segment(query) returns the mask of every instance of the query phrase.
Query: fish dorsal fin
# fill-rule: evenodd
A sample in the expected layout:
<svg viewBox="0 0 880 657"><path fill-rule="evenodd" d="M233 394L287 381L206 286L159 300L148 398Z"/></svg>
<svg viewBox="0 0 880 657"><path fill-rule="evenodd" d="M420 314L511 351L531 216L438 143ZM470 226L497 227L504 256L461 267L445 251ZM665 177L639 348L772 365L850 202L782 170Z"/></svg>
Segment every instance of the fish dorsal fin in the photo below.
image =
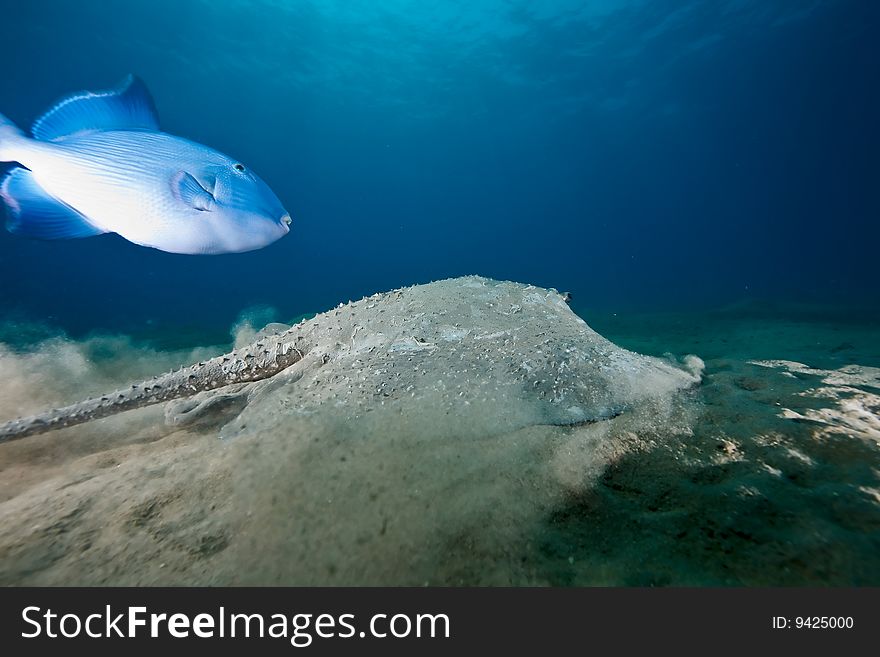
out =
<svg viewBox="0 0 880 657"><path fill-rule="evenodd" d="M114 89L101 92L82 92L74 94L62 100L33 124L32 133L35 139L45 141L54 141L86 132L118 130L159 130L158 118L153 100L144 83L137 77L129 75Z"/></svg>
<svg viewBox="0 0 880 657"><path fill-rule="evenodd" d="M202 211L209 211L213 210L215 202L213 195L213 186L209 184L212 189L208 189L188 172L184 171L179 171L171 178L171 188L176 198L191 208Z"/></svg>

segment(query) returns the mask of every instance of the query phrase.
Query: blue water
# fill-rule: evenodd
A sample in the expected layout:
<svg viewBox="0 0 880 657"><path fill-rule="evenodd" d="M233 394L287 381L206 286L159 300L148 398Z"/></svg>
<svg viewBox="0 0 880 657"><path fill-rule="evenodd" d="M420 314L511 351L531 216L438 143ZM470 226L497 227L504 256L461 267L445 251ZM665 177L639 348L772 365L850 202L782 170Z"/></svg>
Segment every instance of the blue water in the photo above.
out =
<svg viewBox="0 0 880 657"><path fill-rule="evenodd" d="M880 143L880 4L869 0L786 1L510 0L349 2L345 0L55 1L4 3L0 111L24 127L67 92L110 87L131 71L144 79L155 97L164 130L216 147L246 162L273 187L295 219L290 235L260 252L223 256L179 256L139 247L112 235L67 242L38 242L0 232L0 318L42 322L74 335L100 331L208 334L225 331L244 308L269 305L281 320L382 290L470 272L572 291L580 309L713 308L744 301L799 302L872 308L880 299L878 267Z"/></svg>

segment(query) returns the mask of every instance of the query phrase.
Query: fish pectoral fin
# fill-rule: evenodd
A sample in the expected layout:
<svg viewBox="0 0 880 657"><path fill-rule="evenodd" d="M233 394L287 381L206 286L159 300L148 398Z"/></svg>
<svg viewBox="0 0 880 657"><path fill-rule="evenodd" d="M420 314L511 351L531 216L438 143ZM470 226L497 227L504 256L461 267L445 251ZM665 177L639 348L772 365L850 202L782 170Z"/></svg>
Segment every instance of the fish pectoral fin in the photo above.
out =
<svg viewBox="0 0 880 657"><path fill-rule="evenodd" d="M172 177L171 184L172 190L176 198L191 208L202 211L210 211L214 209L215 200L211 192L204 187L198 180L186 171L179 171Z"/></svg>
<svg viewBox="0 0 880 657"><path fill-rule="evenodd" d="M6 226L9 232L19 235L47 240L80 238L97 235L107 232L90 224L83 215L64 203L52 197L36 182L31 171L21 168L14 168L4 179L0 188L0 195L8 207L9 211Z"/></svg>
<svg viewBox="0 0 880 657"><path fill-rule="evenodd" d="M114 89L101 92L81 92L68 96L60 101L33 124L32 131L34 138L43 141L57 140L77 134L96 131L127 130L159 130L159 124L154 103L145 85L139 78L129 75Z"/></svg>

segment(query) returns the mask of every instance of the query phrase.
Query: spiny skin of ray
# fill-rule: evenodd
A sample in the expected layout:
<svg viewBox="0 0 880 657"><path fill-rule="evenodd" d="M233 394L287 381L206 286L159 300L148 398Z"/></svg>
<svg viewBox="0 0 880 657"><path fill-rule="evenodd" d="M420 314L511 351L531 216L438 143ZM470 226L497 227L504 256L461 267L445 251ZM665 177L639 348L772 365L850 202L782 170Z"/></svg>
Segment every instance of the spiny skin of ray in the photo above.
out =
<svg viewBox="0 0 880 657"><path fill-rule="evenodd" d="M405 298L411 290L422 286L409 286L365 297L359 301L342 304L307 321L303 321L281 334L259 340L242 348L200 363L158 376L138 384L74 404L0 424L0 443L11 441L54 430L73 426L126 411L186 397L234 384L254 382L269 378L302 360L316 344L316 336L336 335L341 328L338 318L344 312L354 312L357 307L365 305L367 310L376 308L375 313L384 313L387 308ZM450 280L473 280L498 284L504 283L477 276ZM522 292L536 288L514 283ZM331 354L323 354L322 362L327 363ZM365 326L354 326L355 333ZM337 348L345 348L337 342Z"/></svg>
<svg viewBox="0 0 880 657"><path fill-rule="evenodd" d="M118 413L184 397L233 384L257 381L270 377L298 362L304 357L304 350L297 346L303 325L297 325L284 333L252 344L224 355L175 371L166 373L130 387L67 406L24 418L20 418L0 425L0 443L48 431L72 426Z"/></svg>
<svg viewBox="0 0 880 657"><path fill-rule="evenodd" d="M400 298L411 286L365 297L359 301L342 304L307 321L303 321L278 335L269 337L223 355L174 371L163 374L138 384L70 405L0 424L0 444L57 429L65 428L131 410L186 397L234 384L260 381L269 378L302 360L309 350L314 333L331 331L341 310L352 310L363 302L381 303Z"/></svg>
<svg viewBox="0 0 880 657"><path fill-rule="evenodd" d="M365 301L378 302L400 297L409 287L384 293L378 293L358 301L340 305L307 321L303 321L278 335L269 337L228 353L145 381L101 396L31 416L15 419L0 425L0 444L53 430L65 428L135 409L190 396L234 384L260 381L269 378L302 360L309 351L311 344L310 337L316 333L330 331L341 310L354 308Z"/></svg>

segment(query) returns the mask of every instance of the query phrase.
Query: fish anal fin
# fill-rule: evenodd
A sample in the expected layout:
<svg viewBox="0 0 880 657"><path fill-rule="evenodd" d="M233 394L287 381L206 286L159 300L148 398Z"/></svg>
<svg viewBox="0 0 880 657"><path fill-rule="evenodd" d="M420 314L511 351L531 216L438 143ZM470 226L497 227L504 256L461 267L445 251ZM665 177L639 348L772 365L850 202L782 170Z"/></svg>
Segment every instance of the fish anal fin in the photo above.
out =
<svg viewBox="0 0 880 657"><path fill-rule="evenodd" d="M0 190L0 195L8 208L7 229L12 233L33 238L50 240L79 238L97 235L107 232L90 224L80 213L49 195L35 180L31 171L21 168L14 168L3 180Z"/></svg>

